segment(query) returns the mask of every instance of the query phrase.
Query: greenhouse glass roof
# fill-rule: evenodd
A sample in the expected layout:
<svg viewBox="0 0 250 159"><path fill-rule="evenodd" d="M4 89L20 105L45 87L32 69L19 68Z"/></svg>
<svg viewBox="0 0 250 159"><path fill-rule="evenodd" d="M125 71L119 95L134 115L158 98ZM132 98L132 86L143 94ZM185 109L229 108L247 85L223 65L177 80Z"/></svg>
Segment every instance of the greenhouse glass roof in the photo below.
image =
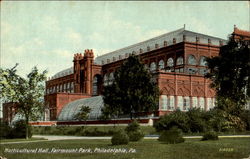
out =
<svg viewBox="0 0 250 159"><path fill-rule="evenodd" d="M74 118L77 113L80 112L80 111L83 106L87 106L90 107L91 111L89 114L89 119L97 119L101 114L101 109L103 106L103 101L102 96L97 96L95 97L94 97L83 99L76 100L72 102L71 102L64 106L61 112L58 117L58 120L61 121L68 121L75 120Z"/></svg>

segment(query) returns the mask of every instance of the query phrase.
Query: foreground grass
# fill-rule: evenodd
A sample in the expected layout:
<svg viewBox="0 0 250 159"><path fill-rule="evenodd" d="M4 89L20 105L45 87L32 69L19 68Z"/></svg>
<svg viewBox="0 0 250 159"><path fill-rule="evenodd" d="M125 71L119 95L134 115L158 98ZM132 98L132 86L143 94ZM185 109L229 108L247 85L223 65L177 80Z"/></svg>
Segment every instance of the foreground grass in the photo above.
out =
<svg viewBox="0 0 250 159"><path fill-rule="evenodd" d="M250 153L250 138L224 138L217 141L201 141L198 139L187 139L184 143L172 145L166 144L161 143L156 140L144 140L140 142L131 142L127 145L116 146L112 146L110 140L74 140L52 141L48 141L33 143L11 144L5 145L1 145L0 152L0 156L13 159L68 159L72 158L83 159L145 159L212 159L236 159L249 157ZM46 154L40 153L30 154L20 153L19 154L13 153L14 154L4 152L5 148L12 149L10 148L23 149L47 148L52 149L52 148L63 149L77 149L82 148L87 149L89 148L93 150L96 148L102 148L106 149L119 148L134 149L137 151L134 153L71 153L64 153Z"/></svg>
<svg viewBox="0 0 250 159"><path fill-rule="evenodd" d="M24 139L2 139L1 138L0 143L13 142L27 141L31 141L42 140L47 140L43 138L34 138L26 139L22 138Z"/></svg>

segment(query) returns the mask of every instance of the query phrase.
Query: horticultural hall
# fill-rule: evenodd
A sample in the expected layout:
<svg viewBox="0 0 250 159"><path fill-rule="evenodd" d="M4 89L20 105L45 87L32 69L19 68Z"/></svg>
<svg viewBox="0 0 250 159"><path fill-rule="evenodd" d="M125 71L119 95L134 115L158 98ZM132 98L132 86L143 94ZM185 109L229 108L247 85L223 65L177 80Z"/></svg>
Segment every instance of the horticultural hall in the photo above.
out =
<svg viewBox="0 0 250 159"><path fill-rule="evenodd" d="M215 91L210 86L210 80L205 78L204 75L208 70L206 64L206 57L211 57L218 56L220 48L228 42L224 39L186 30L185 27L179 29L130 46L125 47L115 51L96 57L94 52L90 49L86 49L83 53L75 53L71 60L73 60L72 67L65 69L51 77L46 82L45 107L45 121L68 122L73 122L75 114L79 112L82 106L89 106L91 110L89 118L94 125L101 114L101 109L103 106L103 102L101 94L104 86L112 84L114 77L114 73L129 56L133 54L139 56L141 61L148 70L152 73L153 77L159 88L160 92L159 107L155 117L158 117L172 111L179 109L186 112L189 108L198 107L204 110L208 110L214 107L215 103ZM235 26L232 35L237 38L244 37L250 39L250 32L241 30Z"/></svg>

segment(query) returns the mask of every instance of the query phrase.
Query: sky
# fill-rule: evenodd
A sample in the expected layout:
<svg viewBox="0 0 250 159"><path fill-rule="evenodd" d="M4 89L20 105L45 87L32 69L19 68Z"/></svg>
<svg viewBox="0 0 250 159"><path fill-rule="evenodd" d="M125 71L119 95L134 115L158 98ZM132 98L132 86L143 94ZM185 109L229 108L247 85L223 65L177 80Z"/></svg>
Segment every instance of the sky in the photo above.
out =
<svg viewBox="0 0 250 159"><path fill-rule="evenodd" d="M76 53L83 53L85 49L93 49L96 57L114 50L128 46L168 32L182 28L185 23L187 31L188 30L227 39L228 34L232 33L234 25L243 30L250 30L249 9L250 3L246 1L234 2L235 1L207 2L177 1L178 2L165 1L105 1L60 1L1 1L1 68L10 68L19 62L18 70L18 74L25 77L31 70L36 65L40 71L48 69L48 76L52 76L56 73L62 70L73 66L73 55Z"/></svg>

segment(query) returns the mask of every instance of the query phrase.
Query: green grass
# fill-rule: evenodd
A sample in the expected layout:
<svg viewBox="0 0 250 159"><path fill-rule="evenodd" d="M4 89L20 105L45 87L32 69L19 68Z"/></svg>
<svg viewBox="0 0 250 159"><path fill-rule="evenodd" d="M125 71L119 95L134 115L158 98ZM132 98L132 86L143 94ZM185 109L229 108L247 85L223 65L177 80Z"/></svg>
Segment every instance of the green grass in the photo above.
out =
<svg viewBox="0 0 250 159"><path fill-rule="evenodd" d="M0 152L0 156L13 159L69 159L73 158L80 159L141 159L234 159L245 158L250 155L250 138L224 138L217 141L200 141L200 139L187 139L184 143L172 145L173 144L163 144L156 140L144 140L140 142L131 142L127 145L116 146L112 146L110 140L74 140L52 141L48 141L33 143L11 144L5 145L1 145ZM79 153L49 154L24 154L26 153L16 154L4 153L4 148L18 148L20 149L25 148L29 149L42 148L52 148L69 149L88 148L92 149L99 148L103 148L107 149L114 148L125 148L129 149L132 148L136 150L136 153L126 153L128 154L119 153L115 154L111 153Z"/></svg>
<svg viewBox="0 0 250 159"><path fill-rule="evenodd" d="M47 140L43 138L33 138L27 139L21 138L23 139L2 139L1 138L0 143L13 142L26 141L30 141L43 140Z"/></svg>

